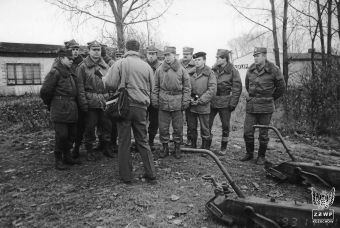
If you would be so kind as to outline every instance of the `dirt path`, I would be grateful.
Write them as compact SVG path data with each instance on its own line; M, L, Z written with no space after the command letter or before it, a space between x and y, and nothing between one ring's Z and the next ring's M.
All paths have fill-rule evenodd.
M81 158L84 165L72 167L70 171L62 172L54 170L53 146L54 140L52 131L44 131L27 134L10 134L3 130L0 135L0 227L224 227L211 218L206 212L204 208L205 203L213 196L213 189L211 185L202 181L201 176L205 174L213 174L221 181L225 181L217 167L210 159L194 155L184 155L183 159L177 160L172 157L160 160L155 155L155 162L159 178L157 185L149 185L142 179L138 178L143 172L139 156L134 153L134 162L136 181L133 185L128 186L118 181L117 159L108 159L102 156L100 160L94 163L85 161L84 150ZM274 193L282 200L310 201L310 194L305 188L288 184L279 184L272 180L266 178L262 167L250 162L243 163L238 160L244 153L242 130L232 132L228 155L222 161L243 191L248 195L253 195L265 197ZM295 141L289 141L288 145L299 159L310 161L317 159L324 163L333 164L340 164L340 158L331 156L329 151L314 147ZM283 152L283 148L274 137L269 145L268 159L276 164L280 161L288 160L288 156ZM212 147L216 149L220 146L216 136ZM219 135L218 130L215 135Z

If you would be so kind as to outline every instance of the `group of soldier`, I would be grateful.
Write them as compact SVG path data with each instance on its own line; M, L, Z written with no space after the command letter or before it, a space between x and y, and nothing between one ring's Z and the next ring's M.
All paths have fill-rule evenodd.
M98 150L102 150L104 155L112 158L114 152L118 150L118 161L120 178L125 184L133 181L131 151L130 153L132 129L136 147L144 164L146 180L152 183L157 179L151 151L155 151L154 140L159 128L159 139L162 145L158 157L163 158L169 155L170 125L172 123L172 139L174 143L173 157L180 159L183 133L184 118L187 124L187 138L186 147L197 148L198 130L198 120L200 124L201 149L210 149L213 137L212 130L215 117L219 114L222 124L222 133L221 148L216 153L222 156L227 155L231 114L237 106L242 90L242 83L239 73L230 61L230 51L223 49L217 49L215 65L211 68L206 65L206 52L196 52L190 47L183 47L183 60L176 59L176 47L166 46L163 52L165 61L158 60L158 49L152 46L146 48L146 61L141 57L139 41L133 40L126 41L126 53L114 60L107 55L105 46L96 41L88 43L89 55L83 59L79 54L79 44L72 40L65 43L65 47L58 52L58 57L45 79L40 92L43 101L49 108L55 131L55 168L61 170L67 169L69 165L79 164L79 147L84 138L87 160L92 161L96 160ZM249 68L246 75L245 86L248 93L244 129L244 137L246 148L246 154L240 161L252 160L254 156L254 124L269 125L274 108L274 101L284 94L285 83L279 68L266 59L267 48L254 48L254 63ZM129 93L129 114L120 120L108 117L105 111L106 101L124 86ZM269 139L267 130L261 128L259 136L260 145L256 164L263 164ZM95 149L97 138L100 144Z

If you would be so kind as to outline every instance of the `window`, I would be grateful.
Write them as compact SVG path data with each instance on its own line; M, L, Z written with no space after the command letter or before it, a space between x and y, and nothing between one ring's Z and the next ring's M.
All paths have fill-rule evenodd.
M41 83L41 71L40 64L12 63L8 63L7 66L7 85L40 85Z

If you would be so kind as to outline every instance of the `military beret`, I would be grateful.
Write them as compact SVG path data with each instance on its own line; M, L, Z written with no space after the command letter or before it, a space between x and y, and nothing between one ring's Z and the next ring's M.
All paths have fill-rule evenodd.
M217 52L216 57L224 57L229 55L230 51L226 49L218 49Z
M95 40L91 42L88 42L87 44L89 49L92 47L97 47L101 48L101 44L97 41Z
M267 53L267 49L263 47L255 47L254 50L253 56L254 55L261 53L266 54Z
M176 47L170 46L166 46L164 49L164 54L168 54L171 53L176 54Z
M204 52L198 52L193 55L194 60L195 58L204 57L206 56L206 53Z
M62 48L58 50L58 57L66 57L70 59L74 59L73 58L72 50L64 49L66 48Z
M194 48L188 47L183 47L183 52L184 54L188 53L186 54L191 54L192 55L194 51Z
M156 53L159 51L153 46L148 46L146 49L147 53Z
M69 41L65 41L64 44L67 49L69 48L78 47L79 49L79 44L73 39Z

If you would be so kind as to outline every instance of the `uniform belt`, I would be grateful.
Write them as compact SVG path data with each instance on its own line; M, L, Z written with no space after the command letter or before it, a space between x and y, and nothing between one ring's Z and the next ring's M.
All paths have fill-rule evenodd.
M177 95L182 94L182 91L164 91L164 93L171 95Z
M75 97L65 96L54 96L54 99L61 100L69 100L74 101L77 99Z

